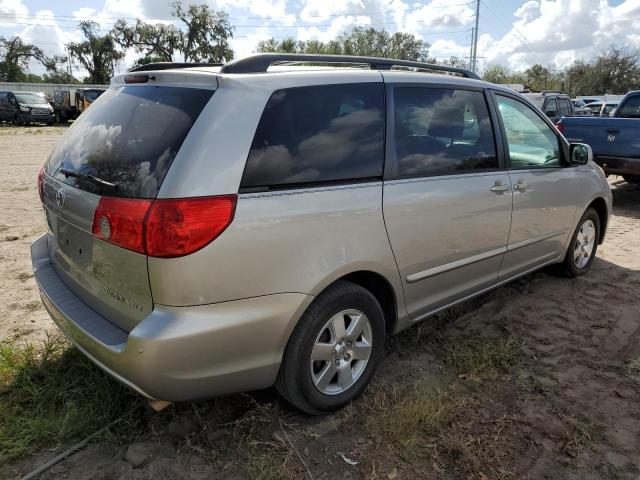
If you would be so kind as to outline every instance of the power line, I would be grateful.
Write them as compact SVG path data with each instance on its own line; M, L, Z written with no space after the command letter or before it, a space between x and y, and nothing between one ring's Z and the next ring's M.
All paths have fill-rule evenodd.
M0 14L0 17L31 19L43 20L52 19L60 19L67 22L75 22L83 20L94 20L100 18L107 20L138 20L138 17L101 17L97 14L93 16L52 15L45 17L26 14L6 14ZM390 11L370 12L347 12L339 14L315 15L305 15L305 18L333 18L349 16L365 16L390 15L396 12ZM448 8L458 6L467 6L473 4L475 0L470 0L464 2L440 5L425 5L410 9L404 10L403 13L412 13L423 9L428 6L431 8ZM252 17L246 16L229 16L229 20L264 20L269 21L275 19L285 19L296 14L289 14L282 16L256 16ZM163 19L146 19L146 21L166 21Z
M487 7L490 13L501 23L507 28L507 34L510 30L514 32L513 33L514 37L520 44L528 49L532 53L540 60L542 65L547 60L543 57L535 50L533 48L522 33L514 24L508 25L506 21L502 20L500 16L488 5L488 1L482 4Z
M233 25L232 28L257 28L268 27L276 29L293 28L329 28L335 26L331 24L312 24L272 25L261 24L257 25ZM24 22L15 22L0 20L0 24L4 24L34 26L57 27L64 30L78 30L78 27L64 26L40 23ZM376 23L369 23L351 24L346 26L356 25L371 26L399 25L399 22L380 22ZM450 32L444 31L439 32L434 31L429 34L431 34L468 32L468 29ZM429 20L412 20L404 23L417 23L422 24L432 22ZM98 29L99 31L108 32L108 29Z

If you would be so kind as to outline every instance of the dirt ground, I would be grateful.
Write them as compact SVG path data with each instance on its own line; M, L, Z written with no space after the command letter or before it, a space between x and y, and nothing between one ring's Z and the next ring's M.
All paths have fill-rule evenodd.
M403 333L389 342L386 358L374 382L362 398L343 411L324 418L305 417L281 402L272 390L168 409L157 416L151 415L144 428L125 441L116 435L103 437L43 474L41 478L93 479L164 478L283 478L479 479L640 479L640 188L611 177L615 208L606 239L589 274L571 281L542 270L482 296ZM38 339L54 327L41 307L29 263L29 244L43 228L36 187L37 169L61 132L61 128L0 128L0 287L5 297L0 305L0 338ZM9 477L23 475L63 450L38 453L10 467ZM518 342L517 352L498 359L500 352L511 351L510 342Z

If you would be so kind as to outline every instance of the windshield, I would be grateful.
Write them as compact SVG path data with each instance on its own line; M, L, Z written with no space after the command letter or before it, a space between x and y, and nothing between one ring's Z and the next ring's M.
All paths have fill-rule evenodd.
M91 102L97 99L103 92L104 91L88 90L84 92L84 97Z
M155 198L167 171L196 119L212 95L212 90L189 88L146 86L124 86L109 89L94 102L91 107L75 121L58 143L47 162L46 171L57 179L77 188L101 195L136 198ZM100 179L103 183L87 180L87 174ZM82 175L64 174L65 170Z
M38 104L47 103L45 95L41 93L29 92L15 92L14 94L18 102L26 104Z

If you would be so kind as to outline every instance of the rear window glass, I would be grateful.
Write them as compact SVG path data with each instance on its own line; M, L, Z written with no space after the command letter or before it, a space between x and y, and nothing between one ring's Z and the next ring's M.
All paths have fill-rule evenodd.
M628 98L622 105L618 113L618 117L629 118L640 118L640 95Z
M83 190L102 195L137 198L155 198L166 173L196 119L212 95L212 90L175 87L141 86L125 86L107 89L73 124L59 142L49 158L46 171L59 180ZM68 174L76 171L78 175Z
M345 181L382 176L384 152L384 92L382 83L364 83L302 87L280 90L273 93L265 108L253 141L240 187L247 189L278 188L322 182Z

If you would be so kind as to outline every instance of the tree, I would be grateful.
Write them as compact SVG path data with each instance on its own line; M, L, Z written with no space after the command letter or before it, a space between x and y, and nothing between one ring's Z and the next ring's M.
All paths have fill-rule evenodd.
M31 61L34 60L43 64L48 69L53 60L45 55L41 49L34 45L23 42L19 36L9 39L0 36L0 55L2 59L0 62L0 81L10 82L25 81L30 74L26 72Z
M306 41L297 41L292 38L287 38L280 41L273 39L259 42L257 49L261 52L301 53L351 55L372 56L417 61L434 61L429 56L430 44L412 34L400 32L391 34L385 30L378 30L372 27L354 27L351 31L341 34L337 39L325 43L317 40Z
M146 23L138 19L134 25L129 25L122 18L115 23L112 34L116 42L124 48L133 48L136 52L144 54L142 58L138 60L138 64L150 63L152 61L173 61L175 55L179 54L185 62L199 62L203 61L219 63L233 59L233 53L229 41L233 36L233 29L230 24L228 14L223 11L213 11L206 5L191 5L184 8L181 2L174 2L172 14L182 25L182 29L174 25L156 24Z
M640 82L640 64L637 54L630 54L620 49L614 47L596 58L593 64L593 68L591 86L597 92L613 94L623 94L632 89L636 88Z
M534 90L539 91L555 89L557 77L547 68L539 64L535 64L524 71L525 80L528 86L529 86Z
M124 58L124 53L117 50L111 34L100 36L98 32L99 25L95 22L91 21L84 21L79 23L79 27L85 37L84 41L76 43L69 43L67 46L71 57L76 59L87 71L90 75L85 79L85 83L102 84L108 83L111 76L113 76L114 67L117 62Z
M451 56L447 59L445 59L440 62L443 65L459 68L465 68L465 69L469 68L469 65L467 61L462 58L455 56Z
M46 83L63 84L77 84L81 83L78 79L68 72L60 69L56 69L55 71L49 73L43 74L42 81Z

